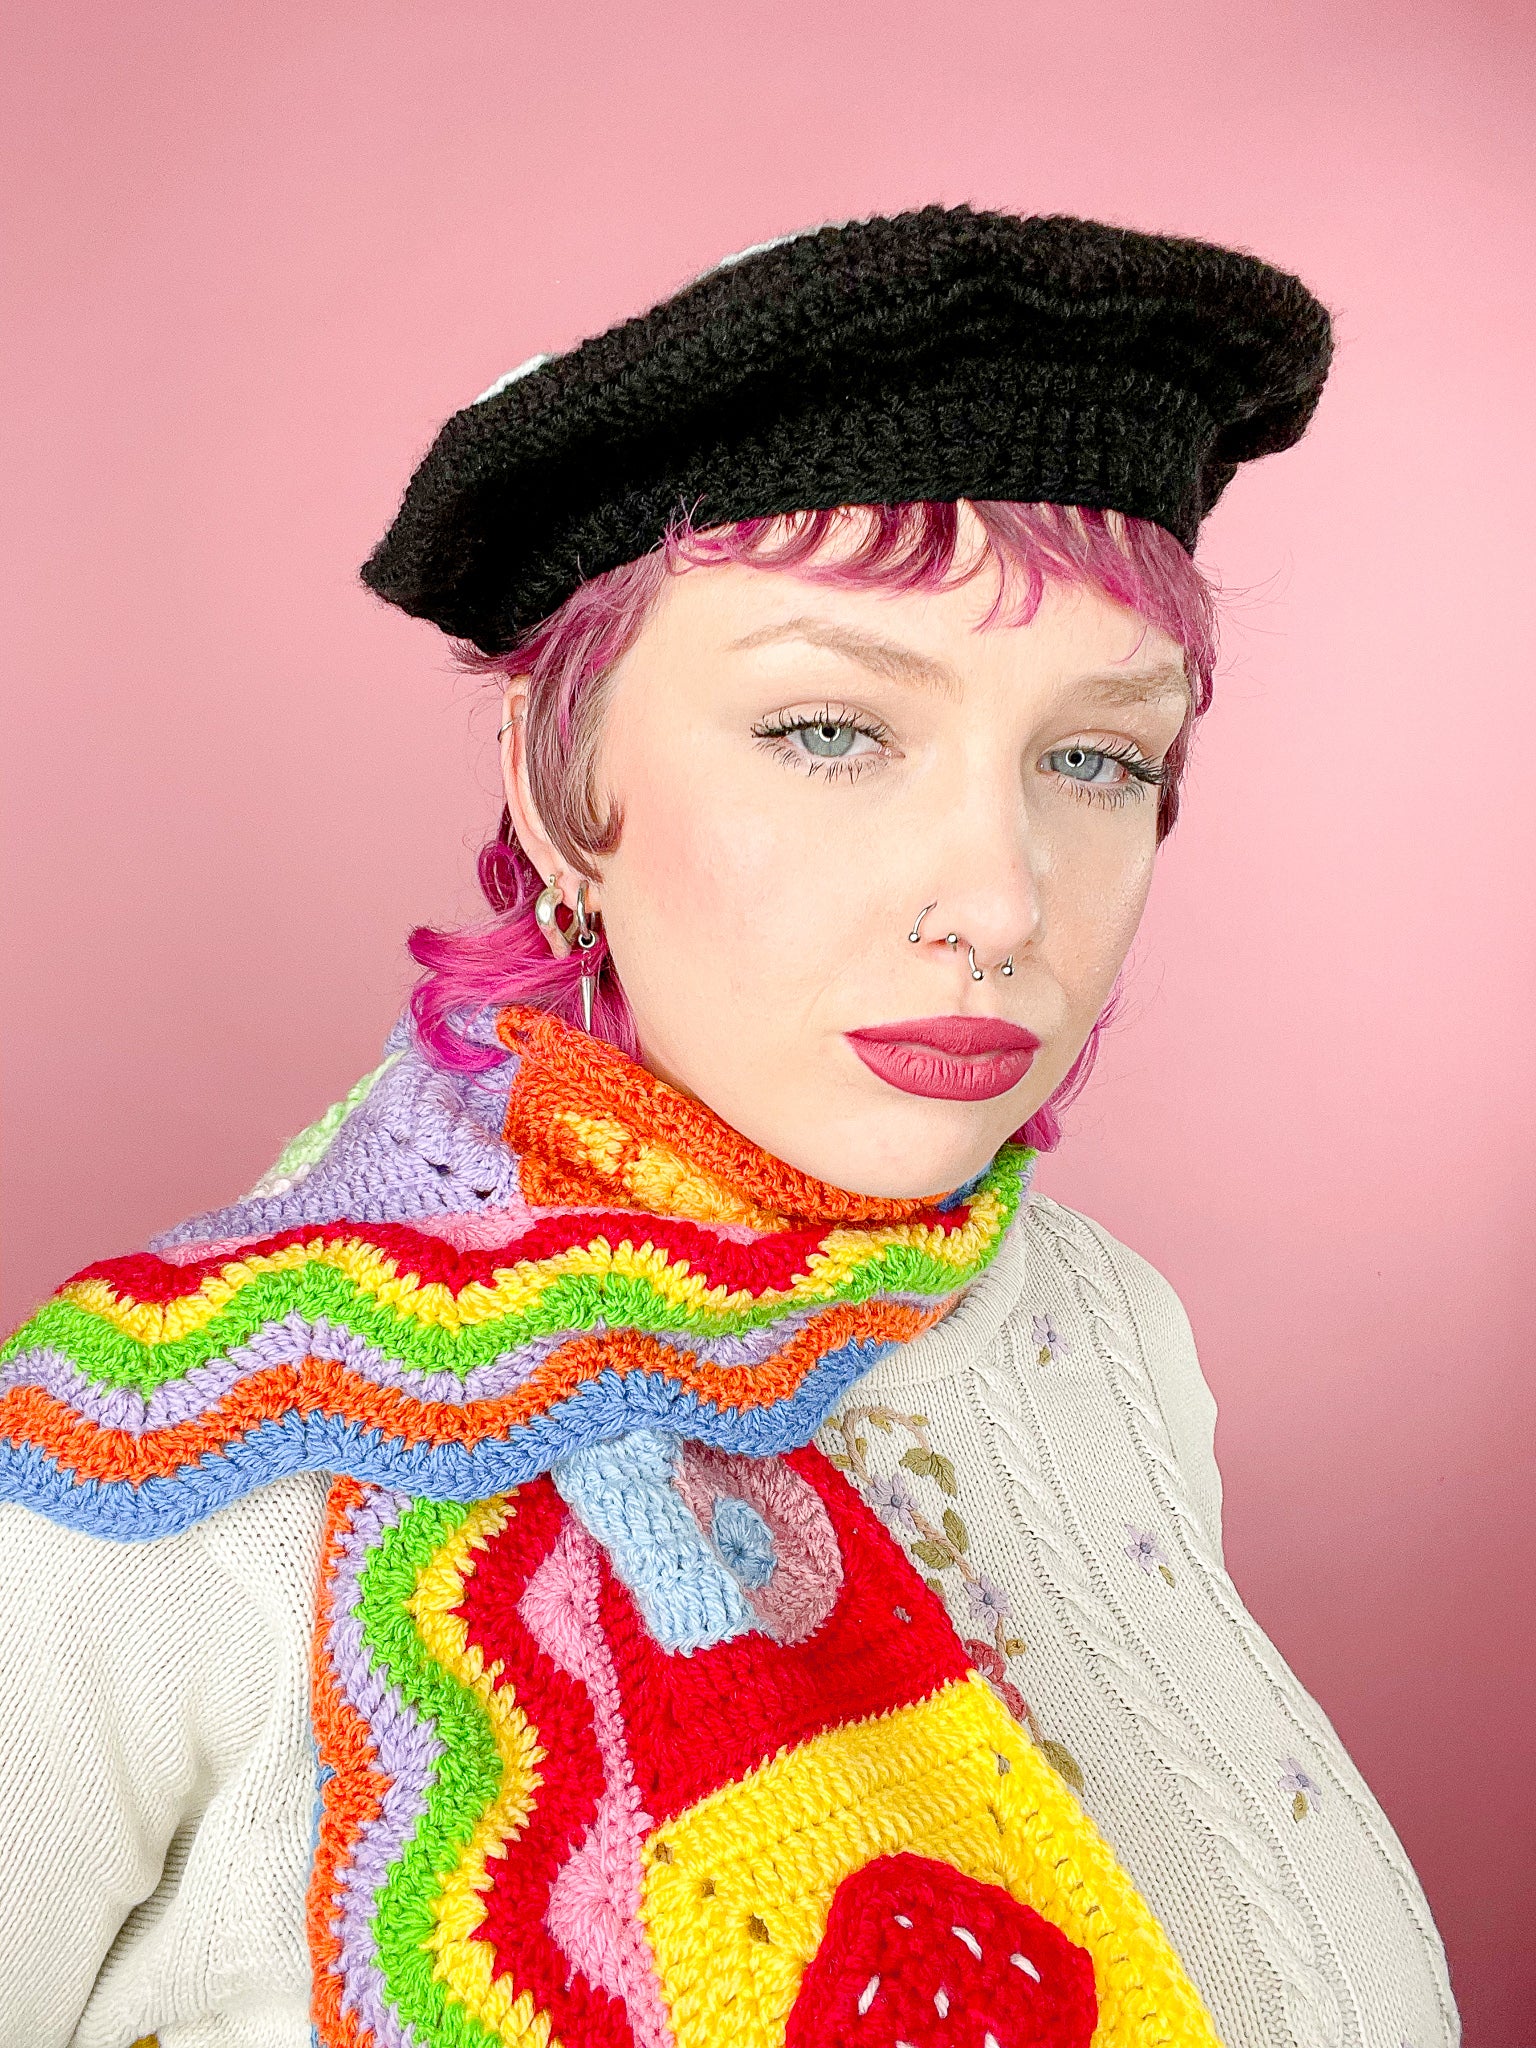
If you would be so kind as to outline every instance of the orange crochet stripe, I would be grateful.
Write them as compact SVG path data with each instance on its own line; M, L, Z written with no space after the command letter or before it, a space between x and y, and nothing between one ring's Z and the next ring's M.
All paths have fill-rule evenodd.
M306 1930L313 1969L311 2015L326 2048L374 2048L372 2035L342 2003L346 1985L337 1968L342 1944L331 1919L342 1867L367 1826L379 1816L389 1781L378 1767L370 1729L344 1697L325 1644L331 1620L327 1592L333 1583L345 1531L367 1491L362 1484L343 1476L332 1483L327 1502L312 1655L311 1713L319 1762L331 1775L319 1820L306 1904Z
M778 1229L797 1224L904 1222L930 1215L939 1197L896 1199L856 1195L814 1179L757 1147L703 1105L650 1074L606 1042L571 1030L549 1015L526 1006L511 1006L499 1015L497 1027L502 1043L523 1057L510 1091L503 1136L522 1155L521 1186L530 1203L556 1206L612 1203L619 1188L632 1193L637 1172L648 1155L663 1153L683 1170L672 1194L695 1192L696 1203L669 1201L667 1213L715 1221L731 1206L757 1227ZM616 1127L612 1146L597 1163L577 1128L595 1115Z
M0 1434L17 1444L36 1446L80 1479L141 1482L218 1454L262 1424L295 1415L329 1415L413 1444L473 1446L553 1409L603 1374L649 1373L708 1403L739 1412L765 1408L792 1395L826 1354L856 1340L873 1343L905 1341L941 1320L948 1302L924 1310L905 1304L874 1301L830 1309L806 1324L770 1359L753 1366L725 1366L700 1360L643 1332L619 1331L577 1337L550 1354L518 1389L495 1400L461 1403L423 1402L364 1380L339 1361L310 1356L297 1365L256 1370L200 1418L136 1435L88 1421L39 1386L18 1386L0 1398Z

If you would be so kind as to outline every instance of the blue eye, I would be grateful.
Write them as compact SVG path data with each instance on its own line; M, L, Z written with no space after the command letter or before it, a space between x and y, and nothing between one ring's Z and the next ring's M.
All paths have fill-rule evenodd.
M814 725L803 725L795 728L806 752L820 759L836 759L848 754L857 736L856 729L849 723L820 722Z
M1120 759L1105 752L1074 746L1054 751L1048 758L1053 770L1077 781L1090 784L1113 778L1104 776L1104 769L1119 772L1126 764Z

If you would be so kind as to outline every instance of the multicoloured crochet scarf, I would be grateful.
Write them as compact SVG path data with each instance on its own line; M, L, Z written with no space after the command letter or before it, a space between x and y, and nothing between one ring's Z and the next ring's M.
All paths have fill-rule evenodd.
M322 2048L833 2048L1216 2047L1207 2017L1155 1921L1065 1786L973 1667L938 1601L852 1487L810 1443L832 1406L886 1349L934 1325L991 1259L1026 1191L1032 1155L1009 1145L975 1183L938 1202L860 1199L799 1175L607 1046L529 1009L485 1021L507 1056L481 1078L443 1075L398 1030L382 1067L292 1147L247 1200L75 1277L0 1352L0 1491L75 1527L130 1540L177 1530L285 1472L332 1473L317 1605L312 1706L321 1782L308 1908L315 2034Z

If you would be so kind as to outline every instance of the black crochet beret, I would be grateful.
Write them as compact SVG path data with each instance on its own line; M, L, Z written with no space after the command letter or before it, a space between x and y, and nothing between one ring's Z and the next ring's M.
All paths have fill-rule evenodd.
M397 517L361 572L378 595L491 653L504 651L588 577L646 553L685 512L697 527L798 510L916 500L1044 500L1117 511L1159 522L1191 550L1200 524L1241 462L1288 447L1302 434L1317 404L1332 352L1328 312L1296 278L1240 251L1063 216L1021 217L960 206L822 227L733 257L656 307L554 358L536 358L448 420L412 479Z

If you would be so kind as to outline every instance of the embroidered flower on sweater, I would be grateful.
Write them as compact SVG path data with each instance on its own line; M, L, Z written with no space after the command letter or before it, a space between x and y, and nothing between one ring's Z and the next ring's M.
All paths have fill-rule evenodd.
M899 1473L886 1477L872 1474L864 1490L864 1496L869 1506L897 1533L904 1535L918 1534L914 1497L905 1479Z
M1008 1675L1010 1661L1026 1653L1025 1639L1008 1631L1012 1603L1005 1589L984 1575L971 1557L969 1531L955 1504L959 1485L952 1461L932 1445L928 1418L876 1405L852 1405L831 1419L843 1449L829 1451L830 1462L851 1476L866 1502L901 1540L924 1571L927 1587L948 1606L969 1657L1058 1774L1078 1792L1084 1788L1082 1769L1066 1746L1043 1735L1025 1697ZM870 1467L870 1432L909 1440L895 1471L880 1474ZM928 1479L947 1500L934 1517L926 1508L911 1482ZM966 1623L982 1631L971 1637L963 1633Z
M1005 1591L983 1576L965 1580L965 1592L979 1619L987 1623L1000 1622L1010 1614L1010 1601Z
M1322 1803L1321 1788L1294 1757L1285 1757L1280 1759L1285 1769L1278 1781L1279 1789L1293 1795L1291 1805L1293 1818L1298 1821L1304 1819L1313 1806L1320 1809Z
M1171 1587L1175 1584L1175 1577L1156 1537L1152 1532L1138 1529L1127 1522L1125 1529L1131 1540L1125 1548L1125 1554L1140 1566L1145 1575L1150 1575L1155 1569Z
M1037 1350L1036 1363L1041 1366L1054 1364L1065 1355L1065 1346L1051 1316L1047 1313L1038 1313L1032 1319L1032 1338Z

